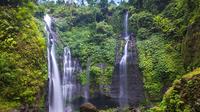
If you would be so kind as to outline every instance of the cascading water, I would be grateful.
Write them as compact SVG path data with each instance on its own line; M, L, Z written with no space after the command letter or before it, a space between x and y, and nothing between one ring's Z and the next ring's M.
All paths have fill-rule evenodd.
M73 110L72 99L75 93L76 89L76 81L73 73L75 69L74 65L75 65L72 60L71 57L71 53L69 48L67 47L65 47L64 50L64 71L62 84L63 90L63 94L64 100L66 103L66 111L69 112L73 112L74 108Z
M86 76L86 80L87 80L86 84L84 88L84 94L85 102L88 102L90 96L89 92L90 88L90 65L91 61L90 63L91 59L90 56L87 61L87 65Z
M55 3L59 0L47 0L49 1L53 1Z
M119 102L120 108L124 108L124 107L128 106L128 95L127 91L128 93L127 88L127 65L128 49L129 38L128 33L128 12L126 12L124 22L124 38L126 42L124 49L124 53L122 58L120 62L120 88L119 93L120 91L119 96Z
M47 14L46 16L45 14L44 21L46 22L46 26L45 28L48 34L48 45L47 49L48 55L48 70L49 86L49 112L64 112L63 105L63 101L61 88L61 84L59 72L58 65L56 60L55 49L55 41L54 32L50 29L52 29L51 24L51 17Z

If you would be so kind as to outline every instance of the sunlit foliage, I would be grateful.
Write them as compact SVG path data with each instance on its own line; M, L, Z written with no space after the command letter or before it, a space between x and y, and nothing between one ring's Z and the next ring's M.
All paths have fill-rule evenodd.
M13 102L17 102L24 108L33 108L33 107L37 109L41 100L44 86L44 82L46 78L46 63L44 54L45 48L45 41L42 34L38 29L38 26L33 16L32 15L33 13L31 4L27 4L29 5L25 7L14 8L6 7L1 7L0 18L1 18L0 23L0 86L1 84L0 91L1 97L5 100Z

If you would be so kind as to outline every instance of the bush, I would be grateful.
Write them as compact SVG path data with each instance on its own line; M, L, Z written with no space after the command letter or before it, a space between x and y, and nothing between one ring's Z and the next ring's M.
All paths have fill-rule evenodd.
M142 12L132 14L130 17L130 24L132 27L132 28L134 31L135 33L139 28L143 28L141 27L145 28L149 29L149 30L154 28L155 27L151 25L153 25L153 20L154 16L149 12L145 11L140 11Z
M137 32L137 38L141 40L144 40L150 38L151 33L150 32L148 29L144 28L140 28Z
M137 46L139 51L139 65L144 75L144 86L151 100L156 100L161 99L162 95L165 90L162 88L165 88L169 86L172 81L182 74L183 74L184 71L183 66L180 55L178 54L176 50L174 50L170 41L166 41L161 35L152 35L150 38L142 41L137 42Z
M198 111L200 108L199 101L200 95L199 97L200 88L199 90L200 80L200 70L199 68L185 75L179 80L174 81L173 85L170 88L165 94L163 99L160 105L157 107L152 108L149 112L167 112L165 111L174 112L187 112Z
M6 101L11 102L17 102L21 106L27 107L28 106L32 107L40 104L35 104L40 101L43 95L42 90L43 92L44 83L46 79L46 64L44 54L45 48L45 41L42 34L39 30L40 29L33 16L33 10L26 7L9 8L5 7L1 7L0 18L1 18L0 23L0 63L0 85L1 83L0 91L1 97ZM34 107L37 108L39 107Z

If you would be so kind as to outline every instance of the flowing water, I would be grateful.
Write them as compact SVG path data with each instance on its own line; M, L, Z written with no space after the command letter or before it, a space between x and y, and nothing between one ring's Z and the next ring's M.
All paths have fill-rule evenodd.
M76 64L75 66L74 60L72 62L70 49L66 47L65 46L64 51L63 68L64 66L63 73L62 83L61 83L58 66L56 59L55 50L55 33L52 29L51 21L51 17L49 15L45 15L44 19L46 23L46 30L48 34L48 45L47 49L48 57L48 68L49 88L49 112L74 112L74 108L72 102L73 102L73 98L75 94L76 90L76 80L74 74L73 76ZM120 67L119 71L120 73L120 77L119 84L120 82L119 91L119 102L120 108L124 108L128 106L128 101L127 72L127 67L128 47L129 42L128 27L128 12L126 12L124 22L124 39L126 43L124 47L124 50L123 55L120 62ZM85 102L88 102L89 98L90 74L90 58L89 58L87 63L87 73L86 71L87 77L87 84L85 85L84 92ZM66 107L64 110L64 106Z
M46 16L45 14L44 20L46 23L46 28L45 28L48 34L48 45L47 49L48 55L48 69L49 87L49 112L64 112L63 104L63 100L61 88L61 82L59 72L58 65L56 60L55 49L55 37L54 32L50 29L52 29L52 24L51 26L52 20L51 22L51 17L47 14Z
M124 49L124 53L122 58L120 62L120 88L119 93L120 91L119 96L119 102L120 108L124 108L124 107L128 106L128 95L127 91L128 93L127 86L127 65L128 49L129 38L128 33L128 12L126 12L124 22L124 38L126 42Z
M89 57L87 61L87 65L86 76L87 81L84 87L84 94L85 102L88 102L90 96L89 92L90 88L90 68L91 58Z
M72 61L70 49L67 47L65 47L64 50L64 62L63 60L64 66L64 71L62 84L63 88L63 95L66 106L66 111L69 112L73 112L74 109L72 108L74 108L72 102L74 94L75 96L76 88L76 82L74 74L75 67L73 66L75 65L74 61Z

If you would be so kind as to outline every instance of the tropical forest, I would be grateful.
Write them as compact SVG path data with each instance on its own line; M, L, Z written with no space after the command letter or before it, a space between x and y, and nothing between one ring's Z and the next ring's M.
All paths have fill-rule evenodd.
M200 112L200 0L0 0L0 112Z

